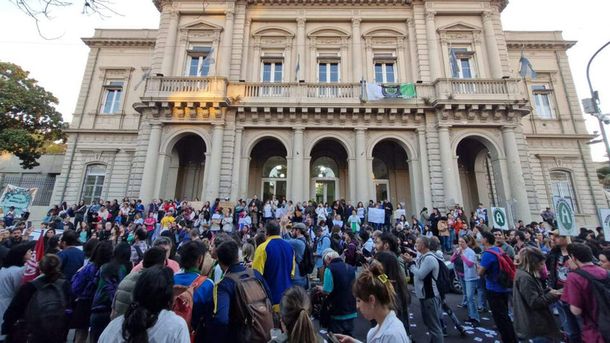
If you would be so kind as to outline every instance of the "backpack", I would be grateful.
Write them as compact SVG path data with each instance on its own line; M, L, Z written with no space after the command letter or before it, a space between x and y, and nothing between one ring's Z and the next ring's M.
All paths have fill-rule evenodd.
M173 292L174 300L172 310L186 321L191 337L191 343L195 337L191 323L192 321L192 313L194 305L194 294L198 287L202 285L208 277L200 275L188 286L180 285L173 285Z
M452 279L450 272L448 268L444 262L435 257L433 257L437 260L439 267L438 277L435 279L433 278L436 283L437 288L442 299L446 294L451 292Z
M507 289L509 288L513 288L513 284L515 277L516 272L516 268L513 262L507 254L503 252L499 253L492 250L493 249L489 249L484 251L495 255L498 261L498 275L496 280L500 286Z
M141 249L139 245L135 244L133 246L136 252L138 257L136 262L132 263L135 265L139 264L143 259L144 257L144 253Z
M57 280L52 283L47 283L39 278L30 283L35 286L36 290L28 304L25 313L25 317L27 325L27 331L32 335L39 337L52 337L60 339L65 338L68 330L68 319L66 315L66 310L68 302L63 290L63 285L66 281L62 279Z
M588 280L591 286L591 292L593 293L593 297L597 306L597 318L596 325L598 330L606 343L610 343L610 321L607 319L610 318L610 271L607 275L605 279L597 279L587 272L581 269L574 270L574 272Z
M305 242L305 247L302 259L301 260L298 264L300 275L304 277L305 276L312 273L314 269L315 265L314 260L313 251L307 242Z
M236 308L231 309L231 322L237 324L240 337L238 342L267 342L271 339L270 330L274 327L272 306L264 286L260 280L256 278L253 270L249 268L244 271L236 273L228 273L223 277L231 279L235 284L235 302Z
M331 244L330 245L333 250L340 254L344 253L343 252L343 248L340 240L335 239L331 237L329 237Z

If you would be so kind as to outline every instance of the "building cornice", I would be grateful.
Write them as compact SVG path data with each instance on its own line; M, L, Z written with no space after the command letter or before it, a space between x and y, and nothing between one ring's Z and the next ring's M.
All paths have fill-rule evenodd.
M590 134L589 134L525 134L526 139L570 139L585 140L589 140L594 138L598 136Z
M507 40L506 43L508 49L556 49L566 50L574 46L578 42L574 41L562 41L540 40Z
M284 0L247 0L247 5L331 5L329 6L338 5L355 5L353 0ZM412 2L412 0L360 0L359 3L365 5L410 5Z
M76 133L97 134L133 134L137 135L138 134L138 130L126 130L104 129L64 129L66 130L62 130L66 133Z
M150 38L94 38L82 38L82 40L85 44L91 48L98 47L154 47L155 45L156 39Z

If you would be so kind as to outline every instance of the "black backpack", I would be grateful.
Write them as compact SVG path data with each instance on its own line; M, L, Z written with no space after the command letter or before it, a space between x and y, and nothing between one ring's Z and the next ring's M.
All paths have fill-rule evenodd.
M596 325L598 330L606 343L610 343L610 320L607 319L610 318L610 271L607 275L605 279L597 279L587 272L581 269L574 270L574 272L588 280L591 287L591 292L593 293L593 297L597 306L597 318Z
M439 267L438 277L434 281L436 282L437 288L442 298L447 294L450 293L451 289L452 281L450 272L448 268L444 262L435 257L433 257L437 260Z
M304 277L305 276L312 273L314 269L315 265L314 257L313 255L313 251L307 242L305 242L305 247L302 259L298 264L300 275Z
M68 319L66 315L67 300L63 290L63 285L66 281L62 279L57 280L52 283L47 283L40 279L36 279L30 283L36 287L36 291L29 302L26 309L25 316L27 325L27 329L31 336L40 337L52 337L61 340L61 338L65 339L68 328Z

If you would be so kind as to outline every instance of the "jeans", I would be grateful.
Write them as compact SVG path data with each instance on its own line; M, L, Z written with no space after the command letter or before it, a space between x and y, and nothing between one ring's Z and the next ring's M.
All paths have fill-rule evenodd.
M98 313L92 313L90 319L91 328L90 331L90 339L92 343L97 343L102 333L110 321L110 312L100 312Z
M420 299L421 310L422 314L422 318L424 323L428 329L430 336L430 341L434 343L443 343L444 341L442 326L440 319L442 313L441 310L440 298L438 297L427 299Z
M560 322L560 327L565 333L570 343L578 343L582 342L580 327L576 318L571 312L569 308L569 304L562 301L557 301L554 306L558 310Z
M465 306L464 307L467 305L467 301L466 286L465 281L463 275L458 275L458 278L462 287L462 293L463 295L461 305Z
M440 236L441 242L441 246L444 251L447 252L451 251L452 245L449 236Z
M468 312L468 317L471 319L475 319L480 322L480 319L476 304L475 294L476 288L477 290L479 279L473 280L464 280L465 286L464 293L466 296L466 300Z
M485 279L481 277L478 281L477 288L478 303L478 307L483 309L487 309L487 305L485 293Z
M493 318L501 337L503 343L517 343L516 335L513 328L513 322L509 316L508 301L508 293L500 293L488 290L486 292Z
M352 319L340 320L331 318L330 321L329 327L329 331L333 333L346 335L351 336L353 335L354 325L354 319Z

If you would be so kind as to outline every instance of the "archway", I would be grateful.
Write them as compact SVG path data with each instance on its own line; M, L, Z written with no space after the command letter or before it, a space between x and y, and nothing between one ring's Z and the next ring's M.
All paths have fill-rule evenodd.
M348 167L348 154L346 150L340 142L331 138L326 138L317 142L311 150L310 173L310 198L319 203L319 202L332 204L333 201L344 198L347 193Z
M265 201L275 198L279 200L286 198L287 192L287 183L289 172L287 162L287 150L280 140L272 137L261 139L253 148L250 155L251 160L249 168L249 187L248 194L252 195L257 194L259 198Z
M204 174L206 159L206 145L203 139L197 134L187 134L179 139L174 145L171 151L170 163L167 178L167 184L170 188L166 194L178 199L191 200L196 200L200 199L202 192L204 180Z
M492 158L492 154L486 146L478 138L468 137L460 141L457 147L459 177L459 181L462 197L464 210L468 212L475 211L479 203L483 204L487 208L498 205L498 190L496 186L496 175L499 175L499 165L494 166Z
M407 153L403 147L393 140L384 139L376 144L373 149L372 155L373 159L373 181L375 192L371 197L378 201L390 200L395 206L399 203L403 203L405 208L412 208L412 200L409 194L412 194Z

